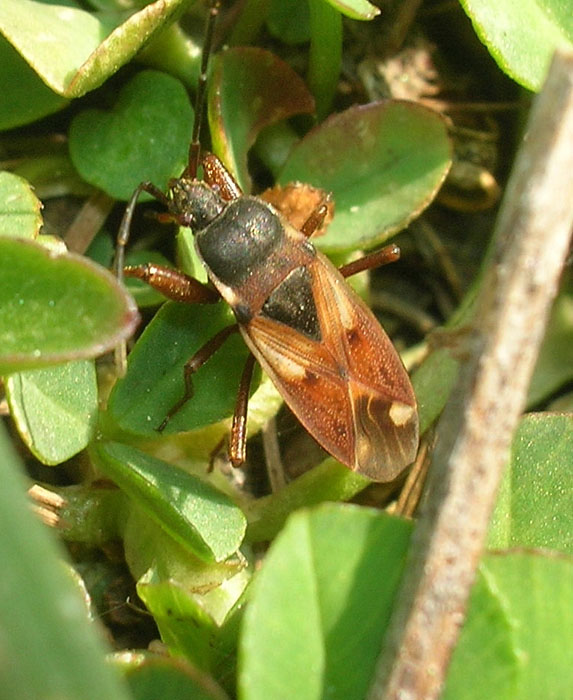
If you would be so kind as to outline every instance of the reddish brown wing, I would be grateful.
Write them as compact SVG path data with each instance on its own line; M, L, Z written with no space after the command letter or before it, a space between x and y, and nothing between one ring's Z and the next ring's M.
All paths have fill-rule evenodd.
M284 324L259 315L241 329L248 345L291 409L310 433L328 452L352 469L376 481L390 481L415 459L418 443L418 421L415 397L407 374L392 344L369 309L351 289L337 270L323 255L319 254L309 267L312 277L312 286L322 337L320 341L313 340Z

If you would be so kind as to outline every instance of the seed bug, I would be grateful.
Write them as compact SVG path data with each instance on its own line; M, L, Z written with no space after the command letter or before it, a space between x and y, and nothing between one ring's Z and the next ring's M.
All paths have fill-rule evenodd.
M124 252L137 199L145 190L168 208L162 218L192 229L198 254L208 273L209 284L205 285L177 270L151 264L125 268L125 275L142 279L171 299L189 303L213 303L221 298L231 306L237 323L221 330L186 363L184 373L185 391L159 427L159 431L193 394L192 376L233 333L240 332L251 352L241 377L229 444L229 458L237 466L245 460L247 403L255 359L261 365L297 418L322 447L346 466L376 481L390 481L415 459L418 443L418 416L413 388L395 348L368 307L345 282L347 276L398 259L399 249L391 245L338 269L308 240L321 227L328 210L328 201L321 202L310 214L300 229L294 228L280 212L259 197L245 195L216 155L201 150L199 136L206 91L207 69L218 2L212 3L207 24L188 165L182 176L169 182L167 195L150 182L141 183L130 199L120 228L116 258L117 275L122 276ZM197 179L201 167L204 179Z

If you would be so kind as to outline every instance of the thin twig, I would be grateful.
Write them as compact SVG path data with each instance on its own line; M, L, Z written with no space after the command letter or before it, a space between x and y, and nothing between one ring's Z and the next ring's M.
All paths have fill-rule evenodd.
M508 458L512 436L520 416L549 311L568 250L573 217L573 53L557 53L542 92L535 101L522 149L518 156L497 224L494 248L477 303L469 359L440 421L436 448L429 476L429 495L414 533L407 571L369 700L432 700L440 695L452 652L461 627L499 483Z
M284 470L284 466L282 462L277 432L276 418L272 417L268 422L262 432L263 444L267 468L267 472L272 494L282 489L287 483Z
M108 195L102 191L98 190L91 196L86 201L65 234L65 241L68 248L71 252L82 254L86 251L108 216L114 204L114 200Z
M60 512L65 502L62 496L35 483L28 491L28 495L33 504L33 509L43 522L50 527L55 528L60 525Z

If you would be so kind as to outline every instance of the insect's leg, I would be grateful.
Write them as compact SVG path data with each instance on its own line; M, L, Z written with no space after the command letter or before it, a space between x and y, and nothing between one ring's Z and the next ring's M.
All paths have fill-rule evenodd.
M211 153L205 152L202 157L201 162L203 169L204 177L204 181L218 193L224 200L229 201L239 198L243 193L241 189L230 173L219 159L218 157Z
M216 352L230 335L238 331L238 324L233 324L222 329L206 343L185 363L184 370L184 375L185 389L182 398L171 408L166 417L157 428L159 432L163 431L169 421L184 405L193 395L193 390L192 375L209 360L212 355Z
M330 201L330 195L328 195L312 212L302 226L300 230L307 238L310 237L321 227L328 212L328 205Z
M166 195L157 187L151 182L146 181L141 183L134 191L125 210L118 233L112 269L118 282L122 283L123 279L125 255L125 251L129 238L134 210L141 193L145 191L164 204L168 207L169 201ZM118 376L123 376L126 370L127 360L126 343L124 339L115 347L115 365Z
M229 458L233 466L237 467L244 463L246 458L247 422L247 414L249 393L255 362L254 356L250 354L245 364L239 386L229 442Z
M219 300L220 296L217 291L180 271L172 268L151 263L125 267L123 271L125 276L139 279L145 282L171 300L192 304L197 303L213 303Z
M400 250L398 246L394 244L390 244L361 258L340 267L339 271L345 278L366 270L373 269L377 267L397 261L400 256Z
M159 201L168 206L169 202L168 198L160 189L150 182L142 182L134 191L125 210L118 233L113 268L117 279L121 281L123 278L123 273L125 254L125 249L128 243L133 215L137 202L142 192L147 192Z

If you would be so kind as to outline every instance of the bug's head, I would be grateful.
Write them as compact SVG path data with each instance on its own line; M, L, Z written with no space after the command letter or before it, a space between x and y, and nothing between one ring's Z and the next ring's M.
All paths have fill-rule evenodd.
M171 205L171 210L180 224L191 228L194 234L202 230L209 224L223 211L225 204L217 192L204 182L197 180L183 179L174 180L170 183Z

